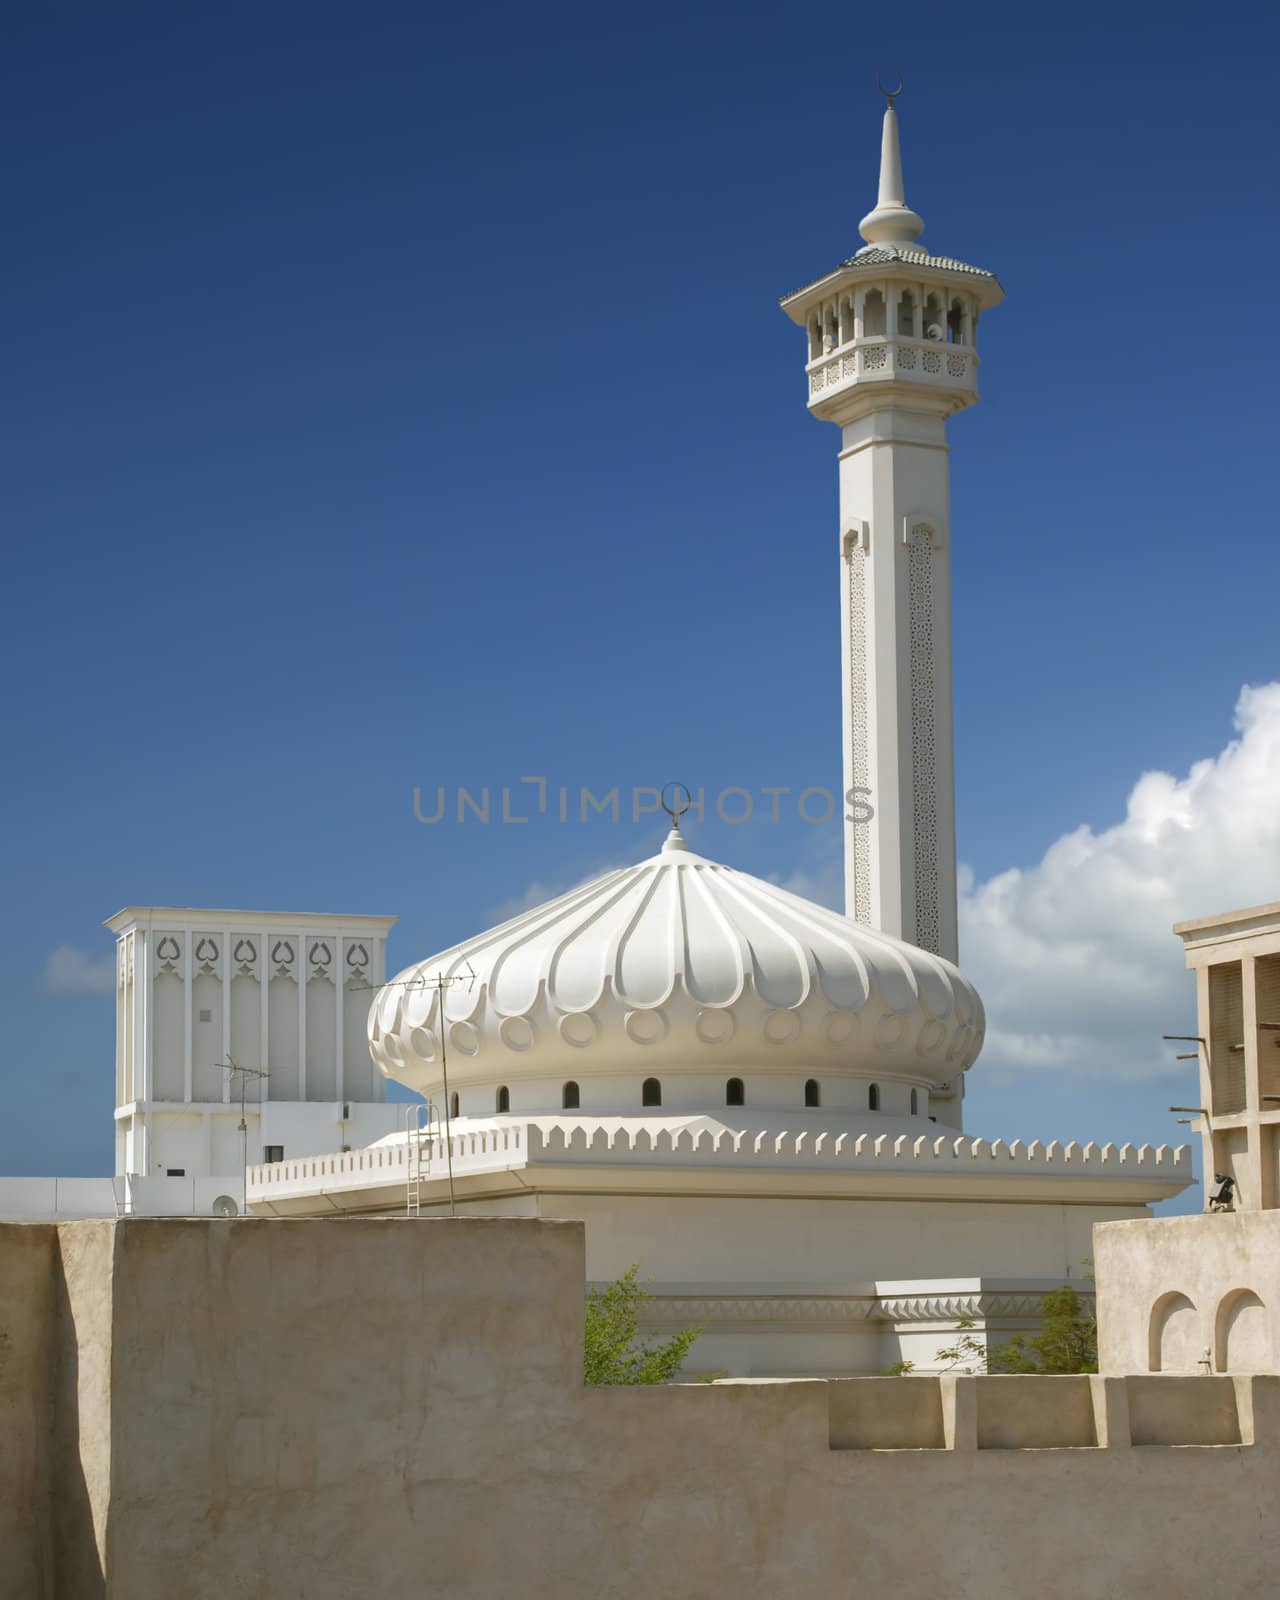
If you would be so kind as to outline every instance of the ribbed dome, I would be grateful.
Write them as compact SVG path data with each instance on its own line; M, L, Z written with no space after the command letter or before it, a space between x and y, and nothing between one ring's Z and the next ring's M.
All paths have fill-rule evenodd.
M659 855L607 874L401 973L378 993L371 1008L369 1034L373 1056L385 1073L422 1091L438 1083L439 1015L433 979L474 970L475 984L450 986L445 1006L450 1080L471 1083L567 1073L583 1079L595 1072L753 1067L771 1070L837 1067L870 1073L888 1069L942 1082L971 1064L981 1046L985 1018L977 992L949 962L746 874L704 859L673 832Z

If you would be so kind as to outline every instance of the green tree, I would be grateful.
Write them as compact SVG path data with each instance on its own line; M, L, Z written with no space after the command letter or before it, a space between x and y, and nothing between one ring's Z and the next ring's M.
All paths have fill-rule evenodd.
M988 1368L988 1352L981 1340L974 1336L975 1318L966 1312L957 1319L957 1330L958 1336L953 1345L937 1349L935 1356L939 1371L952 1372L958 1369L966 1373L985 1373Z
M992 1348L988 1360L989 1370L998 1373L1080 1374L1098 1372L1096 1316L1088 1310L1077 1291L1071 1286L1066 1285L1047 1293L1041 1300L1042 1327L1035 1335L1016 1335L1008 1343Z
M953 1343L935 1352L936 1371L946 1372L1059 1375L1097 1373L1097 1319L1073 1287L1066 1285L1045 1294L1039 1303L1042 1320L1040 1331L1031 1335L1017 1334L1009 1342L987 1348L974 1333L975 1319L966 1313L957 1319L957 1337ZM914 1370L914 1362L903 1360L888 1368L886 1375L906 1375Z
M641 1308L652 1297L638 1280L638 1264L633 1264L619 1279L605 1287L588 1291L586 1307L584 1372L586 1384L599 1386L664 1384L677 1377L689 1351L702 1330L699 1326L686 1329L665 1340L638 1337L638 1325Z

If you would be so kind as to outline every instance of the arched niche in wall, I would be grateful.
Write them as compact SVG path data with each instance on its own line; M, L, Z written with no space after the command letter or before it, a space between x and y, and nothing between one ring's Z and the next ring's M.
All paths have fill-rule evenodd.
M1263 1302L1255 1292L1241 1288L1227 1293L1220 1302L1215 1320L1215 1366L1217 1371L1246 1372L1264 1372L1273 1370L1271 1333L1267 1311Z
M1198 1312L1190 1298L1180 1292L1170 1292L1160 1297L1153 1306L1149 1326L1149 1370L1156 1372L1197 1372L1202 1354Z

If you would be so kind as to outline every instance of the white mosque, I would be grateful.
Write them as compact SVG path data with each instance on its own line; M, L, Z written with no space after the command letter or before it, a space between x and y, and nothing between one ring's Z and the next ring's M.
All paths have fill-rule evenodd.
M609 1281L636 1262L655 1289L654 1326L702 1325L698 1363L734 1374L867 1372L906 1358L925 1368L962 1317L1000 1338L1033 1320L1045 1288L1087 1274L1095 1222L1139 1217L1192 1182L1188 1149L987 1140L963 1131L964 1081L984 1041L982 1000L958 968L951 676L947 418L977 401L978 321L1003 295L992 273L919 248L923 222L906 204L893 98L883 121L879 192L857 253L781 303L806 334L809 410L839 427L846 914L840 915L694 852L677 823L658 852L385 979L386 940L394 919L131 907L108 921L118 941L116 1179L0 1180L0 1218L138 1214L304 1216L455 1213L586 1220L589 1277ZM386 1104L386 1079L420 1092L427 1106Z
M963 1132L964 1079L984 1040L982 1001L958 969L951 677L947 418L977 401L978 320L1003 297L993 274L919 248L923 222L906 204L893 98L884 114L878 203L861 224L864 248L781 303L806 333L809 409L839 427L846 911L842 916L694 852L676 824L660 851L406 969L379 990L369 1014L368 1045L378 1069L426 1097L430 1119L356 1149L293 1153L249 1168L245 1199L259 1216L458 1213L586 1220L589 1277L607 1281L637 1262L654 1287L657 1326L702 1325L698 1363L735 1374L867 1372L906 1357L925 1367L962 1316L1000 1337L1032 1320L1045 1288L1086 1274L1095 1222L1139 1217L1192 1181L1187 1149L988 1140Z

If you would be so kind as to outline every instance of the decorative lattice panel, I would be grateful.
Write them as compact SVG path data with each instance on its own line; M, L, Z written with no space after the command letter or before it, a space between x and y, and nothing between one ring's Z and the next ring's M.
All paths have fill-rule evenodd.
M1280 1023L1280 955L1258 957L1256 964L1257 1019L1259 1023ZM1261 1095L1280 1095L1280 1032L1260 1028L1258 1039L1260 1090ZM1267 1105L1264 1101L1263 1110L1276 1110L1276 1104Z
M1245 1110L1245 1059L1243 1051L1237 1048L1243 1041L1243 999L1241 962L1215 964L1209 968L1209 1043L1212 1093L1211 1112L1215 1115L1228 1115Z
M867 618L867 552L859 541L851 541L847 552L848 636L849 672L848 699L851 751L851 782L858 800L867 800L870 786L869 748ZM852 845L854 902L850 910L855 921L872 925L870 850L870 822L855 822L846 826L852 827Z
M915 943L937 954L941 944L938 851L938 793L936 705L936 667L934 643L934 558L932 529L923 525L912 528L908 550L908 573L913 827L915 895Z

